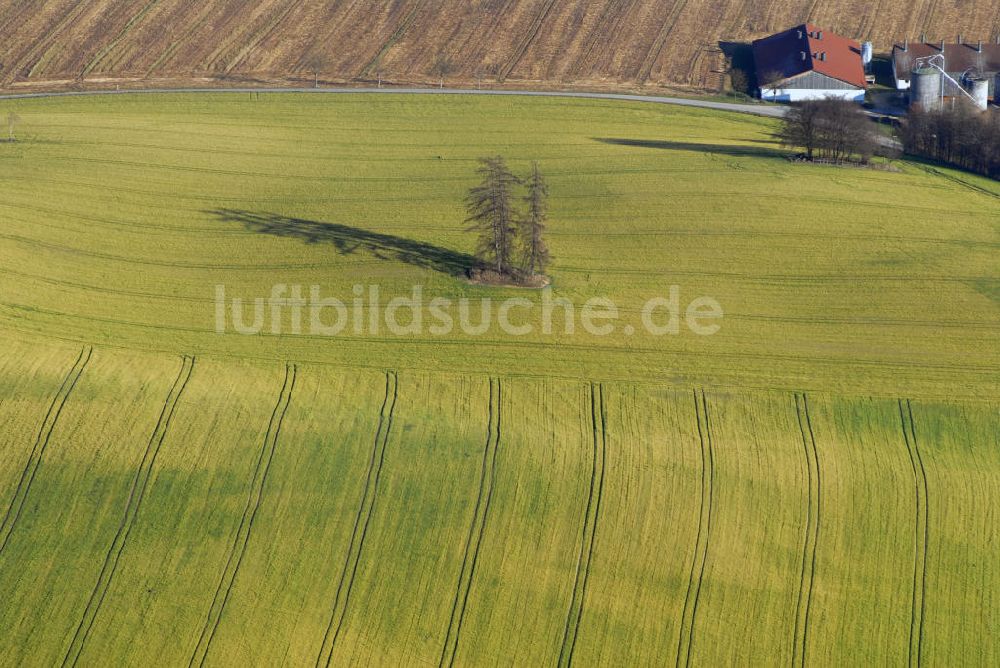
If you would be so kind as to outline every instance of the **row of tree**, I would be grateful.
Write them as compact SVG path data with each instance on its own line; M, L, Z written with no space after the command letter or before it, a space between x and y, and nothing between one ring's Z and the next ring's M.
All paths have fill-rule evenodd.
M466 200L468 212L467 230L478 235L476 258L496 273L498 281L529 282L544 273L550 258L544 237L548 206L548 187L537 162L532 165L531 172L527 178L522 178L511 172L502 156L481 158L478 173L482 178L481 183L470 190Z
M943 162L993 178L1000 178L1000 113L984 113L963 102L950 109L931 110L913 109L901 127L900 136L905 153Z
M777 136L784 146L803 149L805 158L809 160L827 160L837 162L858 161L866 164L878 151L880 140L877 128L860 106L852 102L831 98L807 101L789 108Z

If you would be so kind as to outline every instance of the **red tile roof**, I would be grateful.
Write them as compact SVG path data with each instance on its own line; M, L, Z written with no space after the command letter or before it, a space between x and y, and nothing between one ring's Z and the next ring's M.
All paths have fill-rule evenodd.
M812 24L804 24L781 33L752 42L758 78L774 73L780 74L784 80L812 71L816 72L863 89L867 87L861 55L861 44L855 41L822 29ZM807 54L803 61L802 53Z

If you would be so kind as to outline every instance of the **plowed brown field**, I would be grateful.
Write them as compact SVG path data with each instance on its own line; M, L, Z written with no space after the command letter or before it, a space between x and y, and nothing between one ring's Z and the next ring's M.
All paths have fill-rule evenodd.
M613 86L678 85L714 89L722 83L725 57L718 43L752 39L807 20L857 39L871 39L882 49L905 37L954 38L961 32L969 39L989 38L1000 33L1000 4L992 0L792 0L787 2L739 0L380 0L263 0L251 3L234 0L2 0L0 8L0 88L55 81L65 83L113 79L147 80L209 78L311 79L318 68L324 81L367 81L381 74L386 80L410 83L432 82L438 69L447 69L450 83L470 83L478 79L562 86L609 85ZM438 68L444 59L451 67Z

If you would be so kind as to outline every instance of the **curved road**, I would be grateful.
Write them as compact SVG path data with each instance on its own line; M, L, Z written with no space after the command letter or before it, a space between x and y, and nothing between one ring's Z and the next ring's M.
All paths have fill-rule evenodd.
M175 89L153 89L25 93L0 95L0 100L103 95L192 93L297 93L324 94L360 94L460 95L520 96L611 100L665 104L749 114L780 119L785 115L787 107L762 103L758 104L736 104L683 98L607 93L528 91L486 90L437 88L214 88L179 88Z

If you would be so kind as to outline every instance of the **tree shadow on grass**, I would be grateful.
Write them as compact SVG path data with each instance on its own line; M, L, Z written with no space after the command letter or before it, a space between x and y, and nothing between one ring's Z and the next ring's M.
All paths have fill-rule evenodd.
M475 257L461 252L406 238L356 228L340 224L232 209L216 209L207 212L217 217L220 221L241 224L252 232L280 237L298 239L308 244L330 244L340 255L349 255L362 252L382 260L400 262L454 276L466 276L481 264Z
M787 158L791 153L774 147L712 144L690 142L683 142L664 140L646 140L619 138L595 138L596 141L607 144L622 146L663 150L691 151L741 157Z

